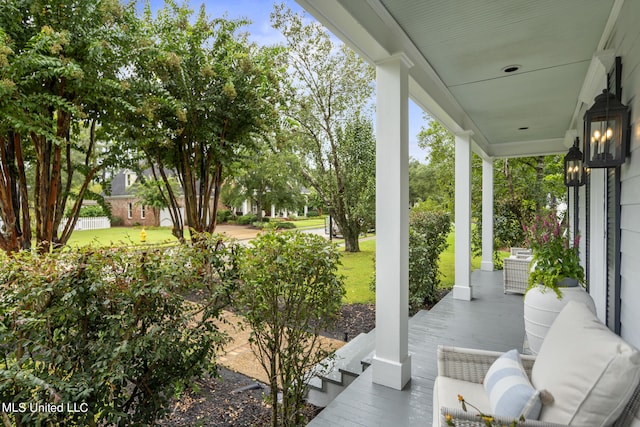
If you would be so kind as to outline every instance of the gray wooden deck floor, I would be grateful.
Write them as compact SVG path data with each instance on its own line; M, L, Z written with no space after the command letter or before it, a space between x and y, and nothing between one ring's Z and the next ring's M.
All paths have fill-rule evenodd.
M503 294L502 271L490 272L473 271L472 276L474 299L470 301L453 300L450 293L431 310L418 313L409 322L409 351L412 355L412 380L401 392L372 383L370 368L359 377L312 421L308 426L364 426L368 427L379 426L403 427L408 426L432 426L432 390L437 371L436 360L436 349L439 344L502 351L516 348L522 351L524 339L523 300L521 295Z

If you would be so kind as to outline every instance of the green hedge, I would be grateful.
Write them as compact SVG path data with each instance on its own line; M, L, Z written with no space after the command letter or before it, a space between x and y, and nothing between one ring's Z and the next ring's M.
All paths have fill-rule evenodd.
M447 237L451 229L451 219L449 213L436 211L413 210L410 215L409 226L409 309L412 314L421 309L426 305L431 305L437 302L440 296L439 288L441 284L439 266L439 256L447 247ZM375 292L375 273L370 288Z
M295 224L290 222L282 221L271 221L273 222L266 221L261 222L253 222L253 227L261 229L274 229L278 230L291 229L296 229Z
M248 214L238 217L237 222L238 224L243 225L248 225L254 223L257 219L257 215L253 214Z
M235 285L235 245L222 245L222 238L213 236L199 239L193 246L182 245L161 249L131 250L124 248L86 248L45 255L24 252L3 260L3 268L0 272L0 373L0 401L33 404L69 404L84 408L87 412L31 412L6 414L14 425L151 425L168 412L170 398L193 382L192 378L215 370L214 354L224 340L211 321L218 315ZM205 308L185 301L182 295L195 286L200 287L211 304Z
M87 206L81 206L80 210L79 217L83 218L92 217L96 217L107 216L107 215L101 206L97 205L89 205ZM71 211L71 206L65 210L65 216L69 218Z
M412 211L410 217L409 240L409 300L410 310L414 312L420 309L426 304L431 305L438 301L440 282L439 259L440 255L447 247L447 237L451 230L451 218L449 213L433 211Z
M216 214L216 219L217 223L223 223L227 222L233 218L233 213L229 210L218 210Z

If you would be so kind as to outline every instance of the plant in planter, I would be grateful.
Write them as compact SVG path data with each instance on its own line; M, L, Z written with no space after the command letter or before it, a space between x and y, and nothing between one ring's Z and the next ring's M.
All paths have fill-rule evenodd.
M585 304L592 312L596 312L595 305L590 295L579 284L585 285L585 277L584 270L580 263L578 247L578 237L572 243L567 229L558 219L556 213L553 209L545 215L537 217L535 223L525 229L528 244L533 251L532 270L529 276L529 286L524 299L524 321L529 349L536 355L551 325L564 306L571 300L578 301Z
M536 217L536 221L530 226L523 227L527 237L527 242L533 253L533 263L534 267L529 276L529 289L539 285L553 290L559 298L563 297L559 287L575 286L578 284L585 285L585 279L584 269L580 263L578 244L579 240L579 235L571 242L568 229L558 219L555 210L551 210L546 215Z

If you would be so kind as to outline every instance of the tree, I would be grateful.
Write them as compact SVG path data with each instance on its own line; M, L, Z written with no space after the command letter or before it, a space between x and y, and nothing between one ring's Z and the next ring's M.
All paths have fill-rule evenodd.
M375 182L375 146L370 119L364 115L373 92L374 70L345 45L335 46L326 31L317 23L304 24L302 17L294 13L283 5L278 5L271 17L273 26L282 32L286 40L295 96L289 105L288 114L301 162L301 173L310 187L314 188L345 238L345 251L354 252L359 251L359 233L369 227L374 214Z
M274 233L268 232L257 237L238 259L241 282L237 304L251 328L251 346L269 379L272 403L272 426L296 426L305 424L301 411L306 385L306 376L309 371L328 356L328 352L320 347L319 332L331 328L340 312L342 298L345 292L342 278L336 275L340 257L336 249L320 236L295 232ZM275 397L280 386L282 390L282 404L278 403Z
M417 203L426 201L430 195L437 193L437 184L435 183L434 172L431 168L415 159L410 159L409 166L409 200L412 205Z
M184 240L178 197L170 187L165 170L173 170L183 190L185 218L193 239L199 232L213 232L225 171L238 157L240 152L253 152L256 148L257 135L267 135L277 123L277 107L280 103L280 74L283 70L278 48L261 48L248 43L245 36L239 36L236 32L245 22L222 19L208 20L203 5L194 22L190 21L192 13L188 8L177 6L173 0L168 0L154 20L149 5L145 8L143 29L134 69L127 83L130 89L130 104L127 112L122 118L123 133L138 145L159 179L163 180L174 224L173 232L179 239Z
M530 223L537 214L541 214L547 206L555 207L565 198L566 190L563 180L563 157L557 156L543 156L501 159L494 162L494 184L495 214L494 223L495 245L496 249L513 246L522 246L524 242L524 226Z
M295 162L292 153L285 150L281 150L265 143L260 150L253 154L253 158L247 160L235 180L238 185L243 191L246 199L252 201L257 209L257 220L262 221L262 211L273 205L279 208L296 209L302 202L301 186L298 182L297 175L292 172L292 166Z
M455 195L455 143L454 136L438 122L434 120L429 120L429 125L428 129L422 128L418 136L418 145L422 148L428 150L427 161L427 167L430 172L433 186L430 188L431 192L427 195L425 200L429 200L433 205L441 207L444 211L453 212ZM425 115L425 120L430 118Z
M136 32L136 24L133 6L125 7L114 1L79 2L72 0L62 0L54 2L33 0L12 0L0 3L0 216L4 224L0 239L0 247L9 253L30 248L32 237L31 221L35 224L35 236L40 252L65 244L75 225L83 199L90 195L89 187L101 169L117 160L117 151L98 153L100 126L109 123L121 98L120 73L127 63L131 42ZM59 236L58 230L70 196L75 199L69 220ZM73 182L80 176L81 185L76 193L72 192ZM83 135L82 128L89 129Z
M566 191L562 179L563 165L561 156L539 156L533 157L499 159L494 161L494 247L496 251L504 247L524 245L523 226L528 222L547 205L556 206L564 197ZM450 212L454 206L455 182L455 137L436 121L430 121L428 129L422 129L419 135L419 145L429 151L427 158L427 167L435 185L431 187L425 200L432 206L439 207ZM481 254L482 216L482 169L480 157L473 153L472 160L472 216L474 220L473 239L474 254ZM410 177L417 177L417 172L411 173L412 169L419 170L417 165L410 166ZM500 264L499 258L495 252L494 261ZM410 180L410 185L418 179Z

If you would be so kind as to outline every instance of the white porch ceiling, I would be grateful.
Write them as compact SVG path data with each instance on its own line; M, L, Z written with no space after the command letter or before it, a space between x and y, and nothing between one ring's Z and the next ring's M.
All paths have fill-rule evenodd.
M486 157L518 156L566 152L565 135L571 128L581 104L579 97L594 54L605 46L611 26L608 22L622 0L313 0L296 0L308 11L341 39L373 63L397 52L404 52L414 64L410 72L410 90L412 99L452 131L472 131L476 151ZM502 69L514 65L521 67L516 72L506 73Z

